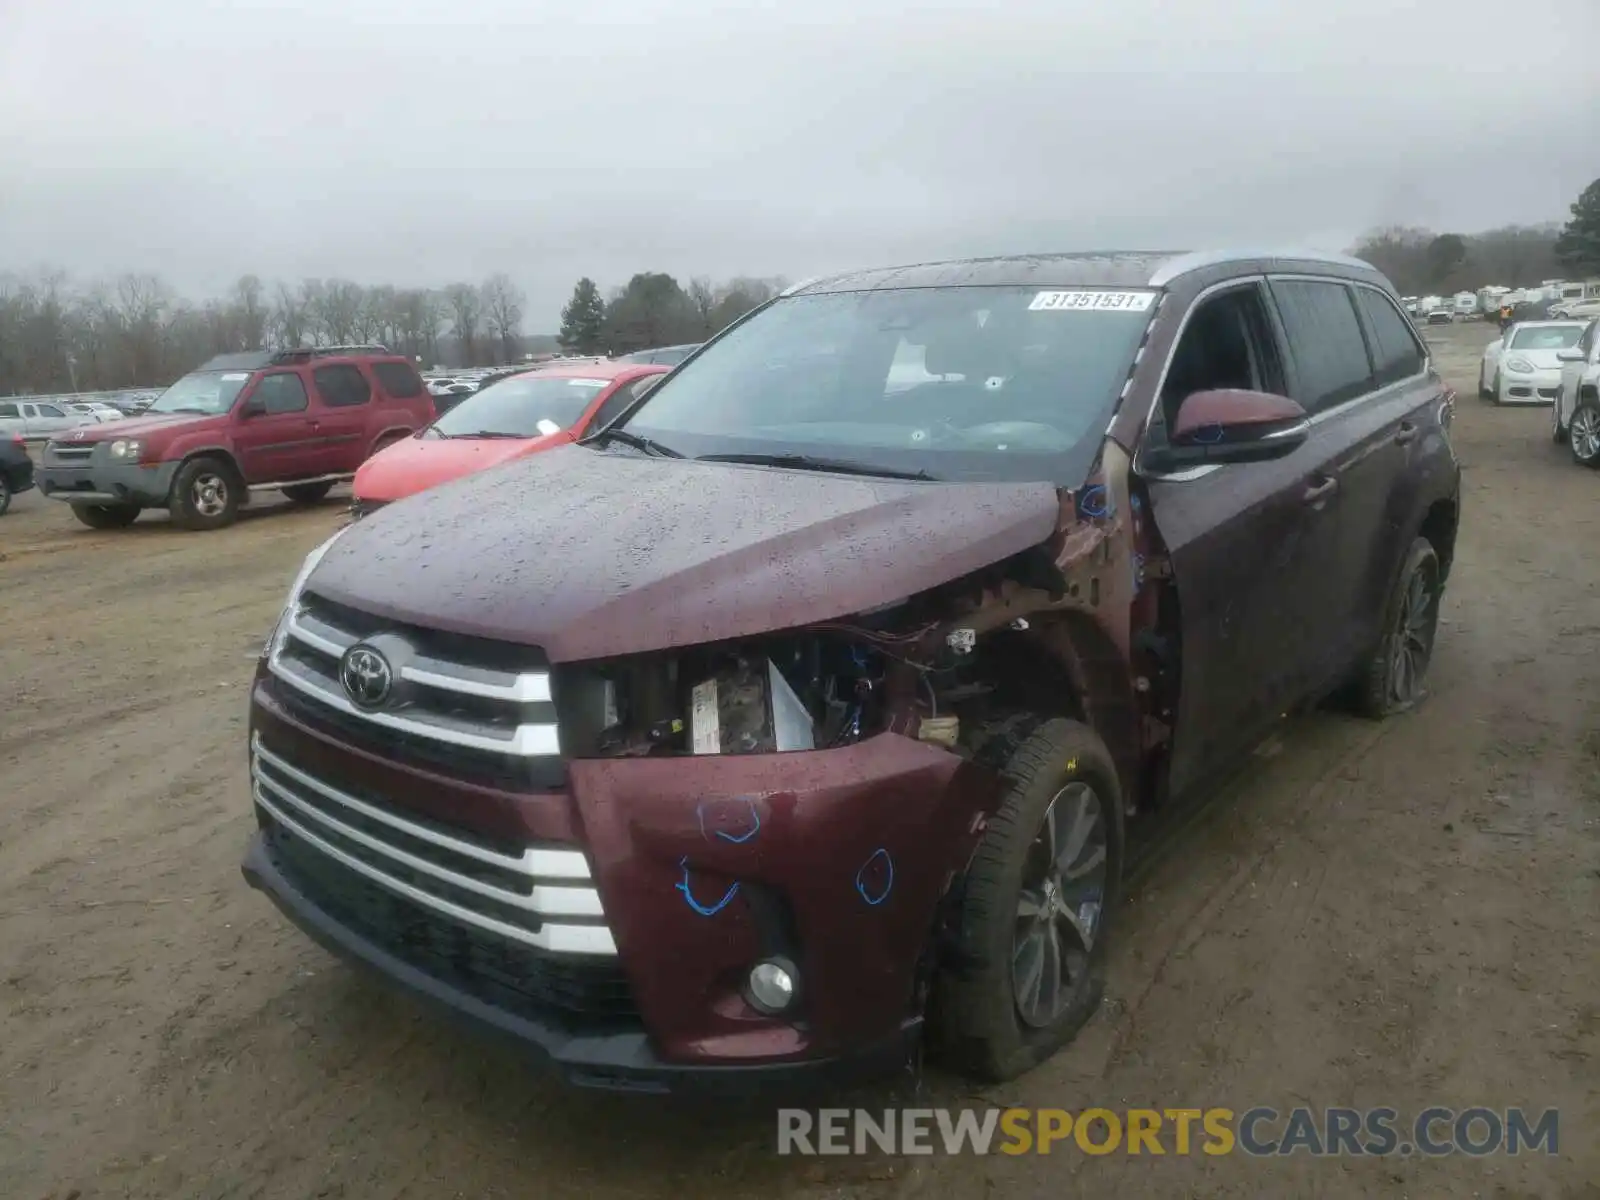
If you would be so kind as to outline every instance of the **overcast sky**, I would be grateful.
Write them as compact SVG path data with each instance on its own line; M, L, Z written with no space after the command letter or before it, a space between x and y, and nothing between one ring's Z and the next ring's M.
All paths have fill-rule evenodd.
M1401 222L1462 231L1560 218L1600 166L1600 0L990 0L805 0L678 3L650 0L0 0L0 270L55 264L78 276L152 269L191 295L220 290L241 273L432 285L507 270L528 293L527 332L552 331L575 278L588 273L607 289L642 269L705 276L807 274L843 267L1023 250L1301 243L1338 249L1373 224Z

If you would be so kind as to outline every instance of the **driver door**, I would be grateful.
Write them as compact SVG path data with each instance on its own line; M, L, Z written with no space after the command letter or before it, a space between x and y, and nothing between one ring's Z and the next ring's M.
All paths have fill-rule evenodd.
M1153 520L1168 552L1179 599L1182 667L1169 780L1173 793L1181 793L1254 747L1291 703L1310 670L1313 643L1329 610L1327 571L1338 562L1338 488L1328 486L1329 449L1315 428L1305 444L1279 460L1200 467L1166 474L1141 469L1145 449L1164 443L1167 429L1187 395L1214 388L1244 388L1291 396L1294 392L1283 337L1261 281L1248 281L1202 297L1190 311L1167 365L1161 396L1134 463L1149 499Z
M309 403L306 385L299 371L291 369L261 374L239 402L234 433L235 448L248 485L303 478L316 472L306 469L307 462L317 463L322 437ZM244 415L250 405L258 404L265 410Z

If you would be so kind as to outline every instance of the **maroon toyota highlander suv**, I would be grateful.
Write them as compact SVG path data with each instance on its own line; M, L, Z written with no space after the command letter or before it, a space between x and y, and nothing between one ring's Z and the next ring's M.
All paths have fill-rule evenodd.
M244 875L319 942L467 1018L538 1050L574 1083L615 1089L742 1089L902 1066L923 1043L969 1073L1002 1080L1041 1062L1096 1011L1124 862L1125 826L1236 763L1285 712L1337 695L1377 718L1419 701L1456 536L1459 472L1448 434L1455 404L1385 278L1358 260L1304 255L1112 254L1004 258L842 274L796 287L718 336L608 425L573 445L444 485L345 528L306 559L253 682L248 742L256 819Z

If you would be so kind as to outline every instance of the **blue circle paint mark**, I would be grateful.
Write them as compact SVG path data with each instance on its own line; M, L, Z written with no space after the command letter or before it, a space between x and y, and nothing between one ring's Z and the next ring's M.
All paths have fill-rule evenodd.
M710 802L702 802L697 808L697 818L703 838L709 841L713 836L734 844L744 844L754 839L761 829L761 819L754 801L747 797L739 797L736 802L741 802L748 808L749 820L748 828L741 834L736 835L721 829L708 829L706 819L706 808Z
M1104 485L1096 484L1085 489L1079 500L1079 507L1083 515L1092 518L1101 518L1107 516L1109 512L1109 503Z
M683 895L690 908L703 918L713 916L727 906L738 892L740 886L738 882L734 882L717 902L708 906L697 901L692 891L690 873L687 856L679 861L682 872L682 878L675 886Z
M1203 444L1214 444L1219 443L1223 440L1225 431L1221 424L1210 424L1198 428L1193 432L1192 437L1195 442Z
M894 883L894 868L892 859L886 849L878 847L858 871L855 881L856 890L869 906L878 906L888 899Z

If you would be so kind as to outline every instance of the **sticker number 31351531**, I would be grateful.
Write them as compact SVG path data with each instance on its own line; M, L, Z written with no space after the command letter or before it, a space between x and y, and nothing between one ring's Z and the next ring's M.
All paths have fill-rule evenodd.
M1029 310L1074 311L1121 311L1142 312L1150 309L1156 294L1151 291L1078 290L1074 291L1040 291L1029 304Z

